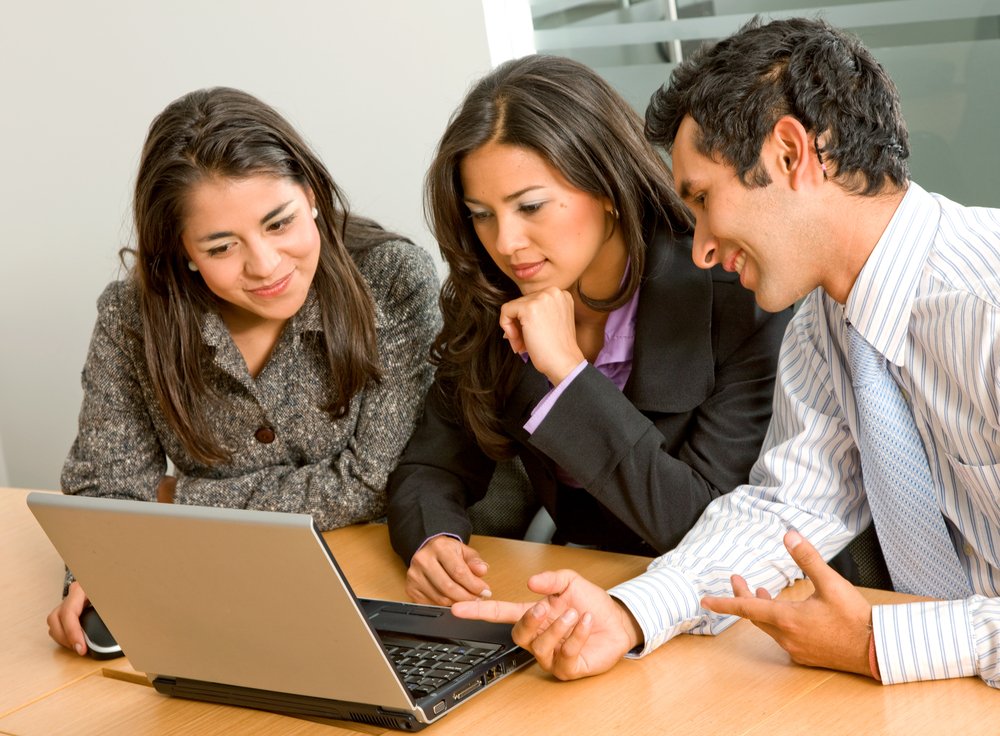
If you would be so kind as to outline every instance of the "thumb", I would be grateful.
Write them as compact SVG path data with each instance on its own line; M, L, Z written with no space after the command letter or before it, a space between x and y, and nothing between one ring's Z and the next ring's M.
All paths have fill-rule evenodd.
M559 595L566 591L572 582L579 577L578 573L572 570L563 569L556 571L548 571L536 574L529 578L528 583L528 588L534 592L541 595Z
M488 563L482 559L476 550L467 545L463 545L463 557L466 563L473 572L475 574L480 577L484 576L487 572L489 567Z
M837 580L842 580L841 576L829 566L815 547L798 532L794 530L789 530L784 537L784 543L793 559L807 577L812 581L817 593L821 593L823 588Z

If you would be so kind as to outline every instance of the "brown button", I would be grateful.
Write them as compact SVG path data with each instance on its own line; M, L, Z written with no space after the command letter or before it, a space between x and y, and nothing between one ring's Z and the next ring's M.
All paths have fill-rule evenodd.
M255 437L260 443L269 444L273 442L276 436L274 431L271 427L263 426L256 430Z

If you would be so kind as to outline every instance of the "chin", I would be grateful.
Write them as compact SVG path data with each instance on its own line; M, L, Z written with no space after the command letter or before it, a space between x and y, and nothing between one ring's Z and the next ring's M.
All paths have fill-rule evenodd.
M755 292L755 299L758 306L765 311L775 313L782 311L795 303L795 299L784 298L760 292Z

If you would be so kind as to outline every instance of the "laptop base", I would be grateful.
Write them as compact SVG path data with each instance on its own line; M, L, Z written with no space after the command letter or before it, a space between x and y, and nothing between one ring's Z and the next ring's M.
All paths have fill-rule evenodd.
M421 723L411 713L390 711L369 705L336 701L324 698L268 691L245 687L178 678L158 676L152 682L154 688L163 695L256 709L296 716L359 722L380 727L412 732L425 728L428 724Z

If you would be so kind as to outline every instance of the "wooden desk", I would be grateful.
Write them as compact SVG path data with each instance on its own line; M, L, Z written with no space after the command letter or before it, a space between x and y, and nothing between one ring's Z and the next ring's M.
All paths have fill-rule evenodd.
M704 732L722 734L883 734L996 733L1000 696L975 678L884 687L859 676L794 666L780 647L751 625L741 622L718 637L681 636L643 660L623 662L606 675L570 683L559 683L534 666L515 674L430 727L430 734L631 734ZM47 638L44 616L58 601L62 565L23 503L26 492L0 488L0 573L4 602L0 608L4 653L0 667L0 733L22 736L70 734L302 734L399 733L362 725L321 723L245 709L161 697L121 660L110 668L60 649ZM524 580L532 571L572 566L606 587L643 571L648 559L491 538L475 538L474 545L491 562L490 585L497 596L524 598ZM331 532L324 536L359 596L403 599L404 568L389 548L384 526L366 525ZM869 590L872 601L894 600L895 594ZM809 583L801 583L785 594L804 596L810 592Z

